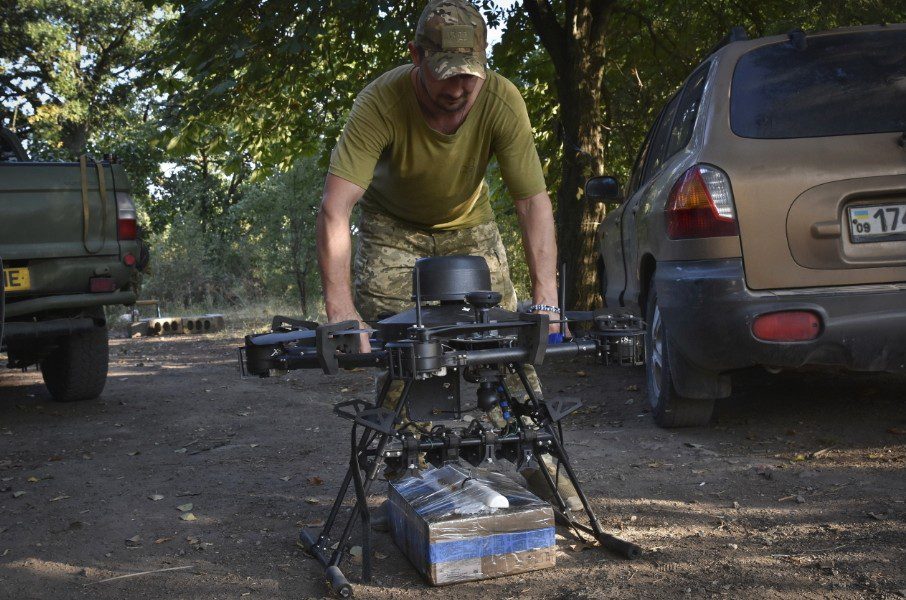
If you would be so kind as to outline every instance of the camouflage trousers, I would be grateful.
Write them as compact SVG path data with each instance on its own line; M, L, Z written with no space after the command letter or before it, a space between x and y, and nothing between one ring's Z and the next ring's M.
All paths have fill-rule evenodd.
M517 305L516 293L510 278L506 252L496 222L491 222L468 228L446 231L430 231L419 229L382 213L363 210L358 223L359 240L354 262L354 279L355 305L365 321L373 321L385 315L399 313L412 307L412 270L417 258L460 254L482 256L487 262L491 277L492 290L502 294L501 308L515 312ZM385 407L394 409L403 389L403 381L392 381ZM534 392L540 397L542 388L532 365L526 365L526 372ZM518 377L511 375L505 381L513 394L522 389ZM377 390L383 383L383 378L379 378Z

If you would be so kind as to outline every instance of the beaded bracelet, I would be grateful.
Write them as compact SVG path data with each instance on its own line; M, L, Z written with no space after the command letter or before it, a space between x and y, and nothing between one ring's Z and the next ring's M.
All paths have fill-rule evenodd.
M541 304L534 304L528 307L528 311L531 312L544 311L559 314L561 314L561 309L558 307L549 305Z

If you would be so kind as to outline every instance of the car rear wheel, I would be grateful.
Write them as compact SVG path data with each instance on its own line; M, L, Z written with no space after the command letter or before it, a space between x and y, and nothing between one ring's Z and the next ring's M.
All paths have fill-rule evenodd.
M674 352L658 304L657 290L652 282L648 296L646 308L646 368L648 396L655 422L660 426L666 428L700 426L706 425L710 422L713 412L714 400L682 397L676 390L671 372L670 355Z
M106 327L98 327L89 331L71 335L61 340L58 346L41 361L41 369L45 384L54 400L60 402L71 402L97 398L101 393L105 385L108 369L109 349Z

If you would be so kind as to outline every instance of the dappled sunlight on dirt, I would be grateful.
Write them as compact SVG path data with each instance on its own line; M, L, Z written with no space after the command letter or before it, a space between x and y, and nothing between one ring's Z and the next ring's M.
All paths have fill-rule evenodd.
M146 597L189 598L307 598L325 594L320 568L295 545L299 526L321 523L343 475L348 441L347 423L332 415L332 403L349 398L371 399L373 383L370 371L343 372L331 378L314 371L295 372L279 378L240 380L235 363L239 334L112 340L109 383L101 399L69 405L52 403L35 370L0 376L0 587L12 598ZM569 530L559 529L557 568L501 579L430 589L385 534L375 536L375 580L360 585L356 563L343 564L359 598L414 599L740 597L754 598L895 597L906 585L906 428L905 377L741 373L734 397L721 403L712 427L669 431L655 428L645 407L643 371L578 362L544 365L543 378L547 394L581 397L586 406L566 420L567 445L604 529L641 544L648 554L631 563L597 549L586 549ZM385 483L380 482L369 504L380 504Z

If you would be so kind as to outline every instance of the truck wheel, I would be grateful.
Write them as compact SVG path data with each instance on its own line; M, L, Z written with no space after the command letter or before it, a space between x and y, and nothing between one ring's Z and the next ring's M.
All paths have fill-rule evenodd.
M663 428L702 426L709 424L713 413L714 400L682 397L676 390L671 372L670 355L673 350L658 306L656 289L652 281L648 295L646 309L647 326L645 343L646 359L647 391L655 422Z
M86 332L75 334L61 340L59 344L41 363L41 370L45 384L54 400L60 402L71 402L95 398L100 395L105 385L108 368L108 340L106 327L99 327Z

